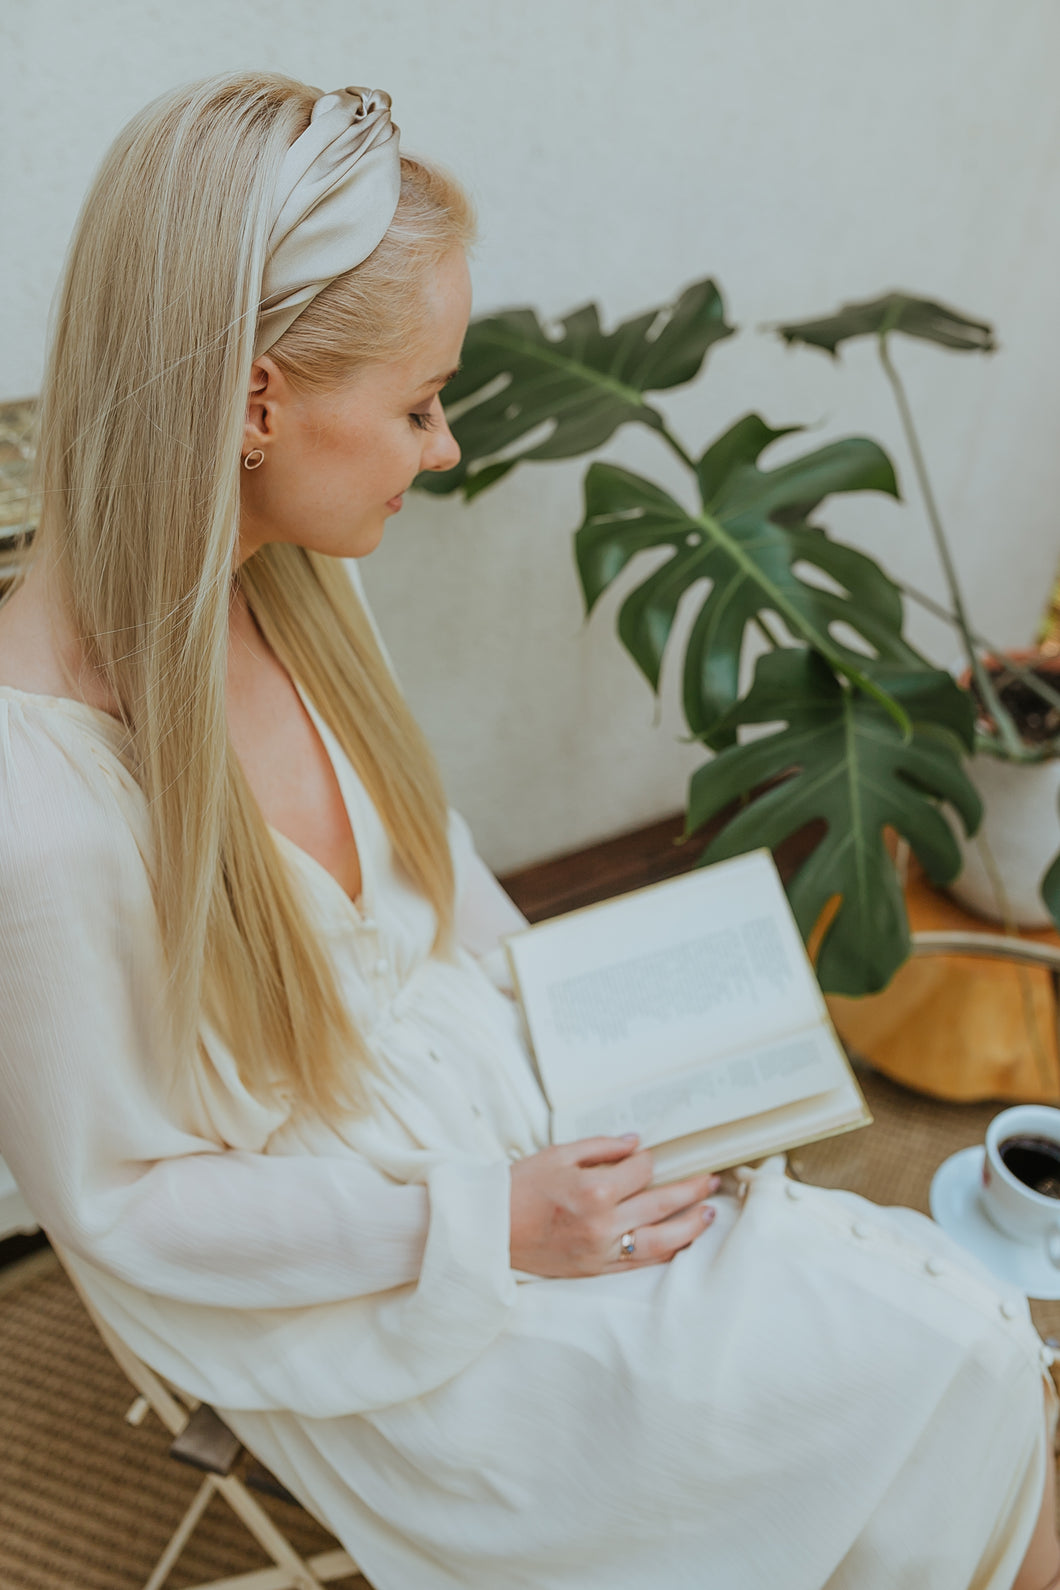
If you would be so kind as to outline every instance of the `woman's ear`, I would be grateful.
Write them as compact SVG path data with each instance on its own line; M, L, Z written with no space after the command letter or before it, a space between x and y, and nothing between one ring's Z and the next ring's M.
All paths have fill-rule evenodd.
M259 447L275 438L279 410L288 386L280 369L266 354L254 361L249 382L245 429L245 452Z

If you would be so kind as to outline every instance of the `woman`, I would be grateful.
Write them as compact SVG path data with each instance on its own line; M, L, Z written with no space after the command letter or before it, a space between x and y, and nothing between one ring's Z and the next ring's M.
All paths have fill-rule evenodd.
M386 94L350 88L326 96L277 76L241 76L197 84L149 106L117 140L88 199L69 259L42 408L42 520L31 568L0 617L0 1151L91 1301L136 1352L186 1390L214 1404L251 1448L348 1545L379 1590L528 1586L541 1590L909 1586L1039 1590L1060 1575L1042 1394L1044 1357L1021 1300L1007 1298L921 1218L788 1183L774 1164L719 1189L716 1177L650 1190L650 1156L623 1139L547 1148L547 1116L492 951L521 920L473 854L339 560L370 554L417 472L457 461L438 395L457 362L468 313L469 205L447 177L400 156Z

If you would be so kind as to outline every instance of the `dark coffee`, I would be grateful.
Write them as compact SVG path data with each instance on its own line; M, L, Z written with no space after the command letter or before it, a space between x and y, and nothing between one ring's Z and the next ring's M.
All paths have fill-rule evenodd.
M1022 1183L1039 1194L1060 1200L1060 1143L1042 1136L1020 1135L1008 1138L1000 1144L998 1152L1007 1169Z

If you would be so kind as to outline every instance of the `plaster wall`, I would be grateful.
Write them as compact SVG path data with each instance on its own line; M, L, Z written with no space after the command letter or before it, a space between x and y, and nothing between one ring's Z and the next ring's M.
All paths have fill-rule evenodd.
M1060 100L1055 92L1060 12L1049 0L860 0L728 0L299 0L185 0L177 7L154 0L4 0L0 8L0 133L4 243L0 265L0 398L31 394L39 383L49 303L78 202L107 143L129 115L154 94L189 78L253 65L286 71L327 88L354 81L390 90L405 146L448 163L473 191L483 234L473 265L477 310L529 302L556 316L593 297L610 320L664 300L689 281L713 273L744 333L714 351L705 378L665 401L673 426L692 452L750 407L774 423L808 422L819 441L854 431L877 436L893 451L909 500L905 507L867 496L832 509L829 524L936 597L942 588L890 399L868 347L847 354L837 367L815 352L788 353L754 328L768 320L802 317L896 285L933 295L998 323L1001 353L957 358L911 343L899 351L979 626L1005 644L1029 639L1060 554L1057 354L1060 350ZM576 846L678 808L698 753L681 743L672 669L658 715L647 688L613 638L614 592L584 625L569 544L580 515L580 463L522 468L474 504L413 498L362 572L406 690L437 748L454 802L468 815L485 855L499 870ZM604 455L683 490L679 474L653 437L623 430ZM917 616L913 634L942 663L954 658L954 642L939 624Z

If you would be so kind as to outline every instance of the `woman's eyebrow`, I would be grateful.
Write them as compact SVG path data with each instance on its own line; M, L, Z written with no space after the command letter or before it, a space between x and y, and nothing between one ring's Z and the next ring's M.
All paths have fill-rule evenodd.
M430 386L438 386L439 388L447 384L458 372L462 366L458 365L448 372L431 378L422 384L420 390L424 390Z

